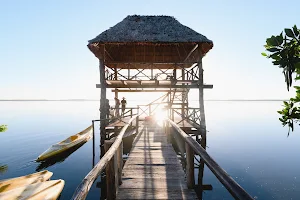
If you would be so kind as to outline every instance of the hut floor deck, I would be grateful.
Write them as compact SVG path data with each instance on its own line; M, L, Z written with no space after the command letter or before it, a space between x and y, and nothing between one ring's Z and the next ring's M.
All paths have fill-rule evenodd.
M187 189L185 174L174 150L171 144L168 143L166 135L163 131L163 129L157 126L145 125L143 129L138 134L133 144L132 149L122 171L122 184L119 189L117 195L117 199L198 199L194 189Z

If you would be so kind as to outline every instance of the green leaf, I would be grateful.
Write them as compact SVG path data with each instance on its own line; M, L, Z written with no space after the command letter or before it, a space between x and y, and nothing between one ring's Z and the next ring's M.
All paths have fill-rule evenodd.
M281 50L277 48L270 48L265 50L272 52L277 52Z
M284 29L287 36L290 37L294 38L295 37L293 31L290 29Z
M300 69L300 62L296 63L295 63L294 67Z
M280 45L279 41L276 40L278 39L274 36L272 36L272 37L267 39L266 42L268 46L276 46Z
M296 25L294 25L293 29L295 36L298 36L299 34L299 30L298 30Z
M276 52L278 53L271 54L269 57L277 61L280 61L281 57L279 56L280 54L280 52Z
M264 52L262 52L261 55L266 57L268 55Z
M278 36L276 36L276 39L278 43L278 45L281 45L283 42L283 34L282 33Z

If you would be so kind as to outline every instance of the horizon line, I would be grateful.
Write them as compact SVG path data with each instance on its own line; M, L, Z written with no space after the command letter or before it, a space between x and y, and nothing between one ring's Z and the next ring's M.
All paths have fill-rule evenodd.
M100 101L100 99L0 99L0 101ZM287 99L204 99L204 101L290 101ZM128 99L131 101L144 101L142 100L132 100ZM197 100L188 100L191 101L199 101ZM114 99L109 99L112 100Z

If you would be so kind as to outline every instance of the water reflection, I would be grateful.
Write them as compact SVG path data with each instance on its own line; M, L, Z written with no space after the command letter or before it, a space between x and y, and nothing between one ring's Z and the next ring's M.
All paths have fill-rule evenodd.
M8 166L6 165L1 165L0 163L0 174L2 174L6 172L8 168Z
M60 163L62 162L69 157L69 156L83 145L86 143L81 143L77 145L76 145L65 151L61 153L54 157L46 159L45 161L41 161L39 165L36 168L36 170L37 172L47 168L51 166L57 164L55 163Z

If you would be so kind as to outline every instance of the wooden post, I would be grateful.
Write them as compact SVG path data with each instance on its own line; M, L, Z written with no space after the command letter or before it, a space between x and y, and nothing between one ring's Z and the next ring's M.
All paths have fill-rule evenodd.
M115 154L108 163L105 170L106 174L106 186L107 200L115 200L118 186L118 168L117 159L117 155ZM113 143L112 141L106 140L104 144L104 148L106 152L107 152L110 147Z
M130 108L130 118L132 118L133 114L132 108ZM130 124L130 128L132 128L132 121Z
M94 124L94 120L92 120L93 134L93 168L95 164L95 137Z
M185 89L182 89L181 94L181 101L182 99L181 104L181 112L182 118L185 118L184 106L186 105L184 105L185 101L184 97L185 98L184 96L186 92ZM182 71L182 79L184 82L185 78L185 71L183 67L181 71Z
M171 109L171 113L172 121L174 121L174 109Z
M189 146L189 144L185 142L186 156L186 170L187 184L188 188L194 188L195 184L194 173L194 153L193 149Z
M205 116L204 105L203 82L203 74L202 57L201 48L199 48L200 58L198 62L199 74L199 97L200 115L200 132L202 140L205 140L206 142L206 127Z
M106 114L107 109L106 108L106 89L105 70L104 61L103 59L99 59L99 63L100 79L101 90L100 95L101 93L100 100L100 139L101 153L101 157L99 158L103 157L104 153L104 143L106 135L106 133L105 128L107 123L105 119L107 115Z
M199 195L199 199L202 199L204 187L203 188L203 183L204 167L204 163L203 159L200 158L200 161L198 171L198 188L199 186L198 190L200 190Z
M118 171L118 184L121 185L122 183L122 176L123 160L123 141L122 141L118 149L117 153L117 157Z
M139 124L139 106L137 107L137 111L136 124L136 134L138 134Z
M166 119L165 121L166 132L167 138L167 140L170 144L171 140L170 127L170 125L168 121Z

